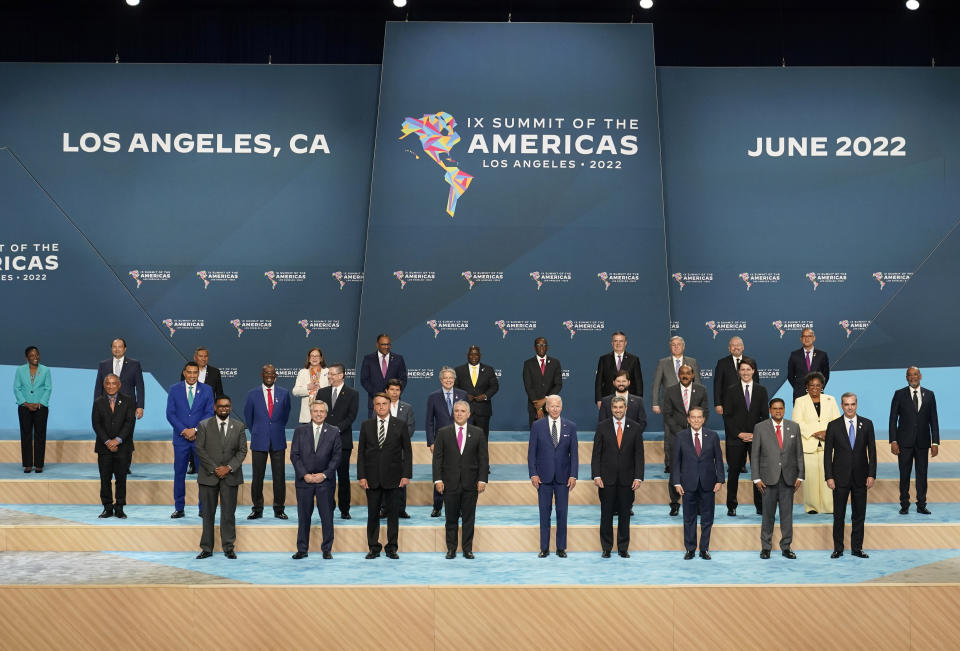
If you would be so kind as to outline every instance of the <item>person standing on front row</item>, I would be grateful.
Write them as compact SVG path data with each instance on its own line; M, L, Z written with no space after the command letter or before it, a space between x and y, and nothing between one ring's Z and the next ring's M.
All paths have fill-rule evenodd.
M908 386L895 391L891 405L889 427L889 439L892 453L898 456L900 500L900 515L909 513L909 488L911 473L915 464L916 472L916 504L918 513L927 515L931 513L927 507L927 481L928 455L934 457L938 456L940 439L935 393L920 386L922 375L919 368L912 366L906 372Z
M704 407L691 407L687 415L689 427L677 433L670 482L682 499L683 509L685 560L692 560L697 548L697 516L700 515L701 534L699 543L700 557L706 560L711 560L709 549L715 506L715 496L724 482L723 459L717 432L703 427L706 417Z
M325 422L328 410L327 403L315 400L310 407L311 422L299 426L295 429L291 446L290 460L295 472L295 480L298 514L297 552L291 557L296 560L308 557L311 519L315 503L321 519L322 535L321 550L324 559L331 559L334 536L332 492L336 489L335 479L342 452L340 432L337 428Z
M126 478L135 420L135 404L132 398L119 394L120 384L119 378L111 372L104 380L105 393L94 401L91 419L96 438L95 445L95 452L98 456L98 466L101 485L100 494L103 510L99 518L115 517L125 519L124 507L126 503ZM112 477L115 481L115 500L111 484Z
M778 397L769 402L769 419L761 421L754 427L753 434L751 463L753 483L762 495L761 558L768 559L770 555L775 516L778 506L780 512L781 554L788 559L795 559L796 555L791 548L793 535L792 522L794 495L804 480L804 458L799 425L795 422L785 419L785 402Z
M578 445L576 423L561 416L563 404L559 395L547 395L544 402L548 415L532 423L528 448L528 468L532 484L538 493L540 524L540 551L537 557L542 558L549 556L549 543L553 505L556 504L556 552L558 557L566 558L568 494L575 488L578 475Z

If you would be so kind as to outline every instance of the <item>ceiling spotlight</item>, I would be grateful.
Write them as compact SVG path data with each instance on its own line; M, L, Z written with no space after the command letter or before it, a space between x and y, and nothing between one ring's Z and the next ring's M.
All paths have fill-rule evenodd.
M132 7L137 6L140 4L140 0L126 0L127 5Z
M393 0L393 3L396 7L401 8L406 6L407 4L407 0Z
M645 9L651 9L653 6L653 0L639 0L639 4L640 8Z
M907 0L905 5L908 10L915 10L919 9L920 4L918 0Z

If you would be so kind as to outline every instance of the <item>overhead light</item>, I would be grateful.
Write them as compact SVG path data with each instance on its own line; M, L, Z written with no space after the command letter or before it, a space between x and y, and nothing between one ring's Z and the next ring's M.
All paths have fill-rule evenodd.
M406 6L407 4L407 0L393 0L393 3L396 7L401 8Z
M645 9L650 9L652 8L654 3L653 0L639 0L639 4L640 8Z
M132 7L137 6L140 4L140 0L126 0L127 5Z
M920 5L919 0L907 0L905 5L908 10L915 10L919 9Z

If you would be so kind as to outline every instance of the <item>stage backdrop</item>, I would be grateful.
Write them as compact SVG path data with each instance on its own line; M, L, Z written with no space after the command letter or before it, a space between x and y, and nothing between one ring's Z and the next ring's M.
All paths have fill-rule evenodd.
M0 287L6 314L1 356L6 364L22 363L24 345L37 344L45 365L92 369L108 356L112 337L126 337L129 353L165 387L179 380L180 368L201 343L211 349L211 363L224 371L226 389L240 408L245 392L259 383L260 366L269 361L281 369L279 383L289 388L311 345L321 345L328 360L344 360L352 368L356 336L379 67L367 66L0 65L0 147L0 213L2 221ZM165 395L147 394L147 423L164 428ZM93 374L87 396L73 414L78 427L88 426ZM54 401L65 396L54 373Z
M522 362L533 355L533 339L543 335L564 370L564 412L590 431L597 421L592 389L598 356L610 350L611 333L622 328L631 338L628 348L647 363L664 354L668 315L653 38L650 25L595 25L390 23L386 33L357 359L375 350L376 334L387 331L393 338L393 351L404 356L411 375L404 398L413 404L421 428L426 395L439 388L438 369L465 363L468 345L480 345L484 361L500 371L500 391L493 400L493 429L526 429L526 399L521 380ZM647 387L652 380L652 365L644 366Z

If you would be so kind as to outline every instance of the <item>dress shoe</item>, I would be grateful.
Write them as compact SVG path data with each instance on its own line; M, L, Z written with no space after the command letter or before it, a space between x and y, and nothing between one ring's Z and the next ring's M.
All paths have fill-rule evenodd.
M756 509L756 514L758 515L762 515L762 510L760 509Z
M346 513L341 513L340 518L343 519L347 520L352 519L352 517L348 512Z
M727 516L730 517L736 517L736 509L734 508L728 508L727 511Z
M212 552L208 551L201 551L196 557L196 559L204 559L212 557Z
M926 515L930 515L931 511L926 508L925 506L923 507L918 506L917 509L917 513Z
M365 559L374 559L380 556L379 552L370 551L365 555Z
M548 556L549 555L549 551L545 549L541 549L538 554L538 558L544 558Z
M170 517L172 519L177 519L185 517L185 515L184 511L180 510L173 512Z
M187 474L197 474L196 466L192 463L190 463L187 470Z
M454 551L448 551L445 556L446 559L454 559L456 556L456 552Z
M33 470L32 469L31 467L24 467L24 473L29 473Z
M289 519L287 515L283 512L279 512L275 512L274 516L276 519L287 520Z
M787 549L782 551L782 556L788 559L792 560L797 558L796 554L791 550Z
M326 552L322 552L322 558L326 560L329 560L333 558L332 552L328 551L324 551Z
M259 511L253 510L247 517L247 519L250 520L260 519L263 517L261 511Z
M430 514L430 517L434 518L442 516L441 515L441 510L437 509L433 509Z
M400 512L399 517L399 518L406 519L410 519L411 517L405 510Z
M475 557L472 551L464 551L463 554L463 558L470 560L474 559Z
M234 560L237 559L237 555L236 555L235 551L231 550L229 551L224 552L224 556L228 559Z
M677 516L679 513L680 508L679 505L671 505L669 515L672 516Z
M763 559L769 559L770 557L770 550L762 550L760 554L760 558Z
M806 514L818 514L818 511L816 510L811 510L806 512L808 513Z
M380 509L379 513L379 517L380 519L384 519L387 517L384 509Z
M902 506L899 510L899 514L904 515L908 514L909 512L909 507L907 506Z
M611 556L611 551L609 550L603 550L601 556L603 558L610 558Z
M113 511L112 507L105 507L101 513L102 514L99 514L98 518L108 518L113 517Z
M693 559L695 555L694 551L690 550L692 551L686 551L684 555L684 560L689 560Z
M43 468L41 467L36 467L35 469L34 467L34 472L38 474L43 472Z
M559 549L556 551L556 555L561 558L567 558L567 554L565 550L566 549Z
M700 558L704 560L712 560L712 558L709 552L707 551L701 551L699 554Z
M204 512L201 510L199 510L198 513L198 517L203 518L204 516Z
M308 552L303 552L299 551L292 555L292 559L298 560L309 557L308 556Z
M833 559L839 558L843 556L843 551L838 551L836 550L831 553L830 558Z
M620 557L625 558L630 558L630 555L628 551L619 551L618 553Z
M851 555L861 558L866 559L870 556L861 550L853 550Z
M391 552L386 552L386 557L390 559L394 559L395 560L399 558L399 556L397 552L393 551Z
M124 519L128 518L124 512L122 505L116 505L114 508L114 516L117 518Z
M630 514L631 517L635 515L634 511L631 507Z

